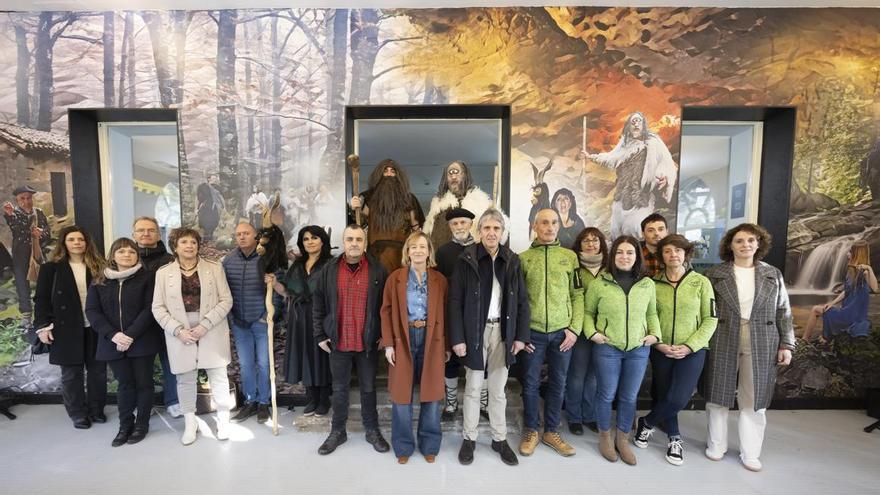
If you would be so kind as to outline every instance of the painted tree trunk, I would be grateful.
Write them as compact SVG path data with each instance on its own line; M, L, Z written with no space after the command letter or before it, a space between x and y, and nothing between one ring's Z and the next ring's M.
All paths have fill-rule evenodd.
M51 129L53 101L53 90L54 78L52 64L52 45L51 30L54 24L53 19L54 12L42 12L39 17L35 40L34 55L34 92L36 96L36 114L33 120L36 129L47 131Z
M327 90L329 107L329 123L330 131L326 148L321 158L321 169L322 179L336 180L335 174L343 162L343 134L346 78L346 63L348 43L348 23L349 11L345 9L337 9L326 21L327 38L332 40L328 51L330 59Z
M30 93L29 89L30 77L29 77L31 57L27 42L27 33L24 27L16 24L14 28L16 39L17 49L16 94L17 124L24 126L30 126Z
M115 54L115 12L104 12L104 26L102 39L104 52L103 53L103 73L104 95L104 103L105 107L114 107L114 92L115 72L114 68Z
M239 214L244 192L239 174L239 163L235 92L235 67L236 59L235 48L237 11L232 10L221 10L218 17L216 75L218 136L219 140L218 153L219 173L221 181L221 188L227 201L227 210Z
M350 105L364 105L370 103L370 95L373 79L373 71L379 47L378 38L378 11L374 9L353 9L350 23L351 29L351 55L352 61L351 78L351 88L349 100Z

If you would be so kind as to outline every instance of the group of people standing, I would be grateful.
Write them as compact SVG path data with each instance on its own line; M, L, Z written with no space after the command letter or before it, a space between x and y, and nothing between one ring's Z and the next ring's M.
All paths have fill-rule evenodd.
M580 225L569 250L560 243L560 233L572 237L572 217L550 208L538 211L531 227L536 235L530 247L518 255L505 246L510 221L471 185L465 164L452 163L426 221L407 188L401 186L399 166L390 161L371 177L372 189L350 203L368 218L369 229L353 223L342 232L342 254L333 258L327 233L318 226L303 227L296 241L301 255L284 274L261 274L255 229L246 221L236 226L236 247L219 264L199 257L200 233L187 227L174 230L169 239L172 255L164 249L155 220L144 217L134 222L134 237L115 240L105 261L82 228L63 228L51 262L45 264L37 282L34 324L41 341L51 344L50 363L61 365L65 408L78 429L105 420L106 362L119 380L120 429L112 445L140 442L148 432L153 385L152 365L157 353L163 361L166 406L184 417L183 445L196 441L195 400L199 369L205 369L217 410L217 439L227 439L229 420L243 421L255 414L262 423L270 417L265 295L267 285L288 298L286 380L305 384L309 399L304 415L332 413L331 432L318 450L329 455L347 440L350 380L356 369L367 441L378 453L393 449L399 463L407 463L417 448L428 463L435 460L441 445L441 419L457 413L459 366L464 366L463 439L457 458L465 466L474 460L480 412L488 416L493 449L508 466L520 462L507 440L506 387L510 373L522 382L524 416L519 455L530 456L542 443L565 457L577 452L560 434L564 409L571 435L583 435L585 427L598 433L600 454L608 460L637 464L631 445L646 449L657 427L668 435L666 459L677 466L685 461L676 415L687 405L701 379L709 417L707 457L720 461L727 449L727 413L738 402L741 459L746 469L759 470L767 407L772 399L777 365L789 364L794 343L790 306L780 271L761 261L771 245L770 235L759 225L742 224L725 233L720 252L724 262L701 275L689 268L694 246L681 235L667 235L666 220L655 212L641 222L643 242L625 233L608 242L600 229ZM388 382L393 412L390 446L379 429L375 382L380 356L388 361ZM232 419L227 368L231 360L230 333L236 344L246 402ZM636 399L649 362L652 368L652 410L636 419ZM412 426L415 400L420 404L416 435ZM541 394L542 369L546 366L546 386ZM616 424L612 425L612 405L617 402ZM395 192L393 197L378 193L387 188Z

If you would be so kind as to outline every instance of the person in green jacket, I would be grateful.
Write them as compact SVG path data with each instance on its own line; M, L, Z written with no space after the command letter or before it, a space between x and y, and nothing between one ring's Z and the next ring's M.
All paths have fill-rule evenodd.
M519 254L530 306L530 342L522 356L524 425L520 450L521 454L527 456L532 454L539 441L539 390L541 368L546 359L548 366L548 386L544 398L544 432L540 440L564 456L575 455L575 449L564 441L558 432L566 378L572 354L571 350L582 330L583 318L583 285L578 272L579 264L577 256L574 252L561 246L557 238L560 226L560 217L554 209L544 209L537 212L533 225L537 237L531 248Z
M654 282L644 275L638 241L630 236L619 236L612 244L607 271L594 280L587 289L583 331L594 343L593 356L597 371L598 393L596 412L600 438L599 451L609 462L616 462L618 457L628 464L636 465L636 456L630 448L628 436L635 416L637 395L647 366L650 346L660 341L660 326L656 309L656 295ZM617 396L617 430L613 441L611 434L612 403Z
M665 422L668 439L666 460L674 465L683 465L683 450L677 415L685 407L692 396L702 371L709 342L717 325L713 288L708 278L688 268L695 247L682 235L674 234L663 239L658 243L663 269L654 277L657 297L657 310L659 317L663 343L655 344L651 352L652 375L657 391L657 401L649 414L639 419L633 443L640 448L646 448L656 425Z
M593 344L583 333L577 340L574 346L566 380L565 410L570 432L575 435L583 435L585 426L597 433L596 416L595 410L597 386L595 365L592 360ZM578 272L585 288L606 269L608 257L608 246L604 235L597 227L586 227L576 237L574 245L577 252L580 265Z

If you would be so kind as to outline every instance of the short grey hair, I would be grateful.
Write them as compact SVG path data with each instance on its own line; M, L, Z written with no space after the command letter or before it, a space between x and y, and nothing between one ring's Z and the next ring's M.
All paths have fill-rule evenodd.
M155 226L156 224L157 229L160 228L159 224L156 218L148 216L139 216L133 221L132 226L133 230L137 223L143 221L147 221L152 222Z
M503 213L498 209L494 207L489 207L479 218L477 226L479 231L487 220L494 220L500 223L502 228L502 232L506 231L506 227L505 220Z

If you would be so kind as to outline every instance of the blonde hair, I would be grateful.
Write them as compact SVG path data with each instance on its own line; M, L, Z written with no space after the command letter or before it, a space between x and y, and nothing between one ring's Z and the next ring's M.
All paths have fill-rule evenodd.
M868 243L863 240L852 243L850 250L850 259L848 264L851 266L864 265L870 265L870 251Z
M410 234L404 243L402 251L401 262L403 266L410 266L410 258L408 252L411 245L419 238L425 239L427 244L428 250L427 267L432 267L436 266L435 254L433 244L429 236L423 232L419 231Z

